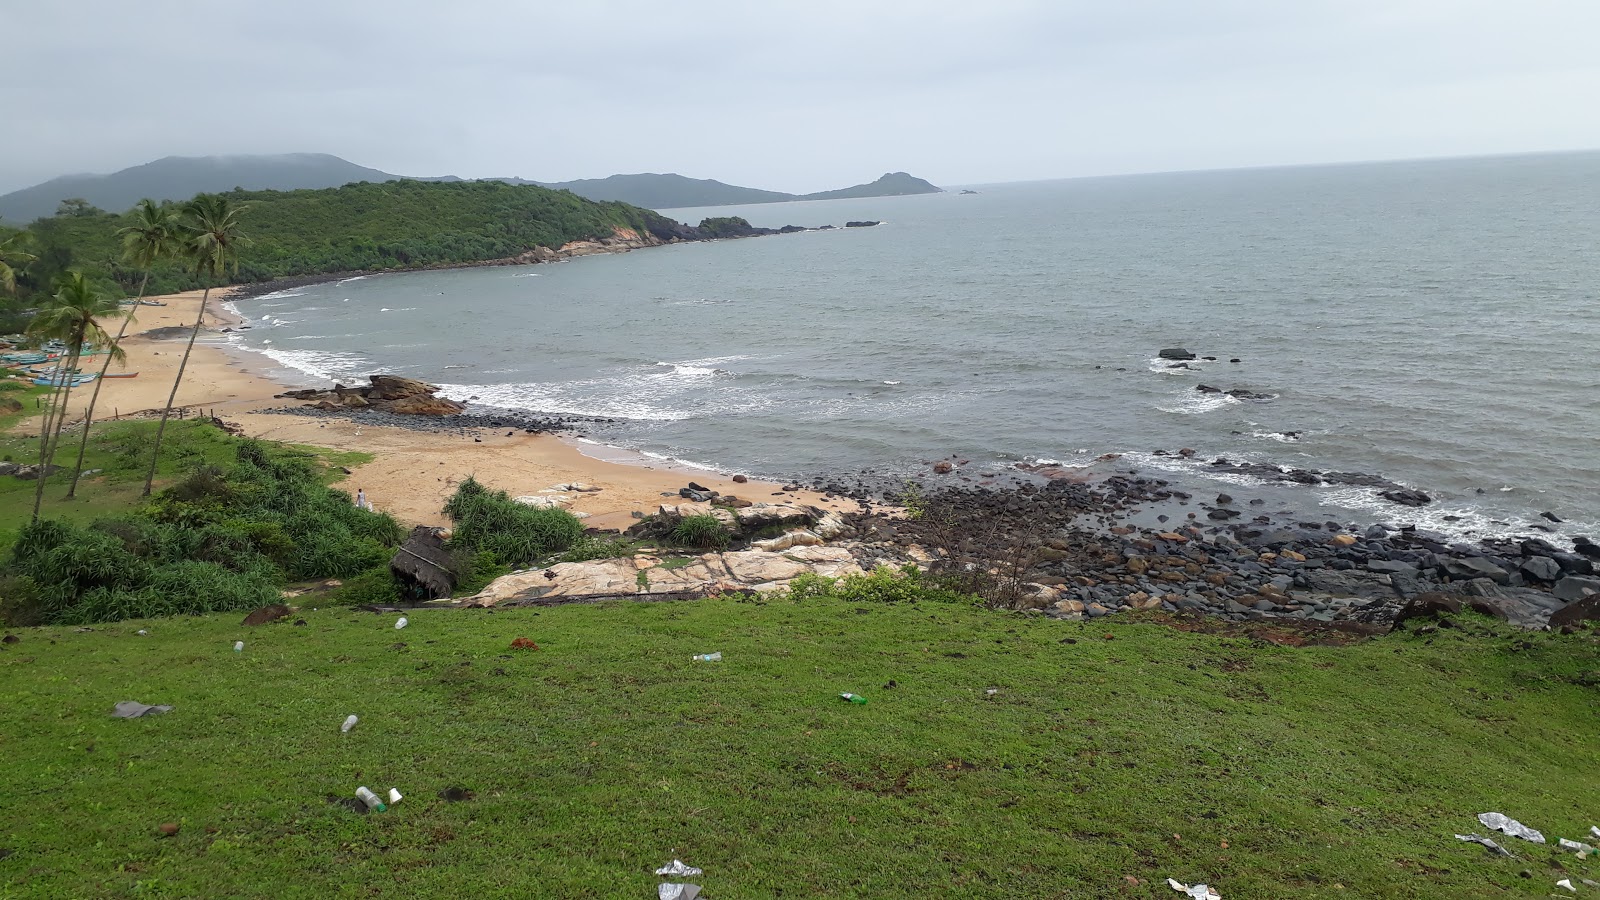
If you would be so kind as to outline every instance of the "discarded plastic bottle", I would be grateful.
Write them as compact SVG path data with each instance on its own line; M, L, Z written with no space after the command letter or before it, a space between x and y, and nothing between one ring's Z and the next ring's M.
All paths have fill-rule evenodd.
M850 703L857 704L866 704L868 703L867 699L861 696L850 693L841 693L839 696L844 700Z
M370 811L381 812L386 811L387 807L383 800L371 791L366 786L362 786L357 789L356 795L367 807Z
M408 623L408 619L403 616L396 621L394 628L398 630L405 628Z
M397 789L392 787L389 791L388 796L388 805L392 806L398 803L403 799L403 795Z
M348 733L355 727L359 720L357 716L352 714L345 719L340 729L342 733Z
M241 653L244 647L244 641L236 641L233 647L234 652Z
M719 651L707 654L699 654L692 657L692 660L697 661L719 661L722 659L722 655Z

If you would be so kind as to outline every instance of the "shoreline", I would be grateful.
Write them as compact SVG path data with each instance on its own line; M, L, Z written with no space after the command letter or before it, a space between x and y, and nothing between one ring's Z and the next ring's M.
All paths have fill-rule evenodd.
M582 452L575 438L519 430L446 433L403 427L368 425L346 418L317 418L260 411L300 405L275 396L299 386L287 383L276 360L228 342L222 329L239 325L245 318L224 305L241 298L235 289L213 289L201 338L197 341L174 406L210 413L240 426L248 437L372 453L375 459L355 468L341 486L364 489L376 508L393 514L405 524L447 525L441 509L457 483L469 476L514 496L538 493L558 484L583 482L601 490L576 494L570 510L587 514L586 527L625 529L635 521L634 513L652 514L660 503L679 503L678 490L693 480L715 491L759 502L778 498L836 510L855 510L856 503L809 490L783 491L783 485L754 479L736 484L731 474L645 463L649 459L618 447L602 451L604 459ZM138 377L104 380L96 412L97 422L163 408L203 292L146 297L165 306L139 306L123 342L127 363L111 371L138 371ZM81 418L92 391L74 391L70 411Z

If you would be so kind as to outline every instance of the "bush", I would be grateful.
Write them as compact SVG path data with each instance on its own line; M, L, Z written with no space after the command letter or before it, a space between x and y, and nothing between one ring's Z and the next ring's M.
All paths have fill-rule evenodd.
M455 526L450 546L454 549L493 553L499 562L515 567L566 550L583 536L583 526L579 520L564 510L552 508L534 508L515 502L503 491L491 491L469 477L446 504L444 510Z
M402 586L386 563L372 568L344 581L343 585L327 599L329 605L360 606L365 605L388 606L403 602Z
M461 573L454 594L456 596L470 596L483 590L490 582L510 572L511 568L500 561L493 551L458 551L457 560L457 571Z
M633 554L633 545L629 542L621 540L596 537L582 537L557 559L558 562L581 562L595 560L627 557Z
M719 519L709 514L685 516L669 534L669 539L678 545L708 550L721 549L727 546L732 537Z
M19 531L6 572L11 594L0 594L0 616L43 623L77 624L140 617L245 609L278 602L283 579L354 578L386 566L403 533L393 517L355 508L346 494L326 488L307 462L255 441L238 441L232 467L201 466L133 514L99 521L86 528L49 520L32 523ZM374 575L368 588L381 593L384 587Z
M852 575L835 579L804 572L790 583L789 598L795 602L824 598L860 603L894 603L926 601L965 604L983 604L978 597L945 587L911 564L898 569L882 566L867 574Z

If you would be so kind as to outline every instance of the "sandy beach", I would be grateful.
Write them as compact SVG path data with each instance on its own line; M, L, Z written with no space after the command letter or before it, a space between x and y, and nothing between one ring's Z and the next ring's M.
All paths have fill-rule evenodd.
M266 357L214 344L220 329L238 322L223 306L227 292L213 290L202 334L191 357L175 406L206 411L242 426L250 437L373 453L375 460L356 469L342 486L351 491L362 487L375 507L389 512L406 524L447 525L441 508L459 482L469 476L514 496L535 493L560 483L582 482L601 490L579 494L571 509L588 514L587 526L624 529L634 521L633 512L652 513L659 504L676 502L677 491L691 479L709 488L756 502L790 499L832 508L855 508L854 501L833 502L812 491L782 492L780 485L756 481L740 484L714 472L622 463L590 457L567 439L545 434L484 432L479 443L471 437L365 425L346 420L264 414L255 411L295 404L273 397L290 388L267 377L275 363ZM139 372L138 377L105 379L97 408L97 420L164 407L202 296L197 291L152 298L165 306L139 306L123 342L127 363L110 371ZM71 407L81 416L92 390L75 391Z

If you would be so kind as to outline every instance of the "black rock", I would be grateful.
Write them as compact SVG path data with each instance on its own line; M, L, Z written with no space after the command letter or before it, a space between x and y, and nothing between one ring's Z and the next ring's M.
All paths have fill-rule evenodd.
M1158 357L1162 359L1185 361L1193 360L1197 359L1197 355L1189 350L1181 348L1167 348L1159 351Z
M1381 497L1395 503L1410 507L1419 507L1432 502L1432 498L1424 492L1404 489L1387 490L1380 493Z
M1229 495L1225 493L1218 493L1216 500L1217 505L1228 505L1233 503L1233 498Z
M1555 582L1560 578L1561 568L1554 558L1543 556L1533 556L1523 562L1520 569L1526 576L1535 580L1546 582Z
M1560 523L1564 521L1551 512L1546 511L1539 514L1542 517L1553 523Z

